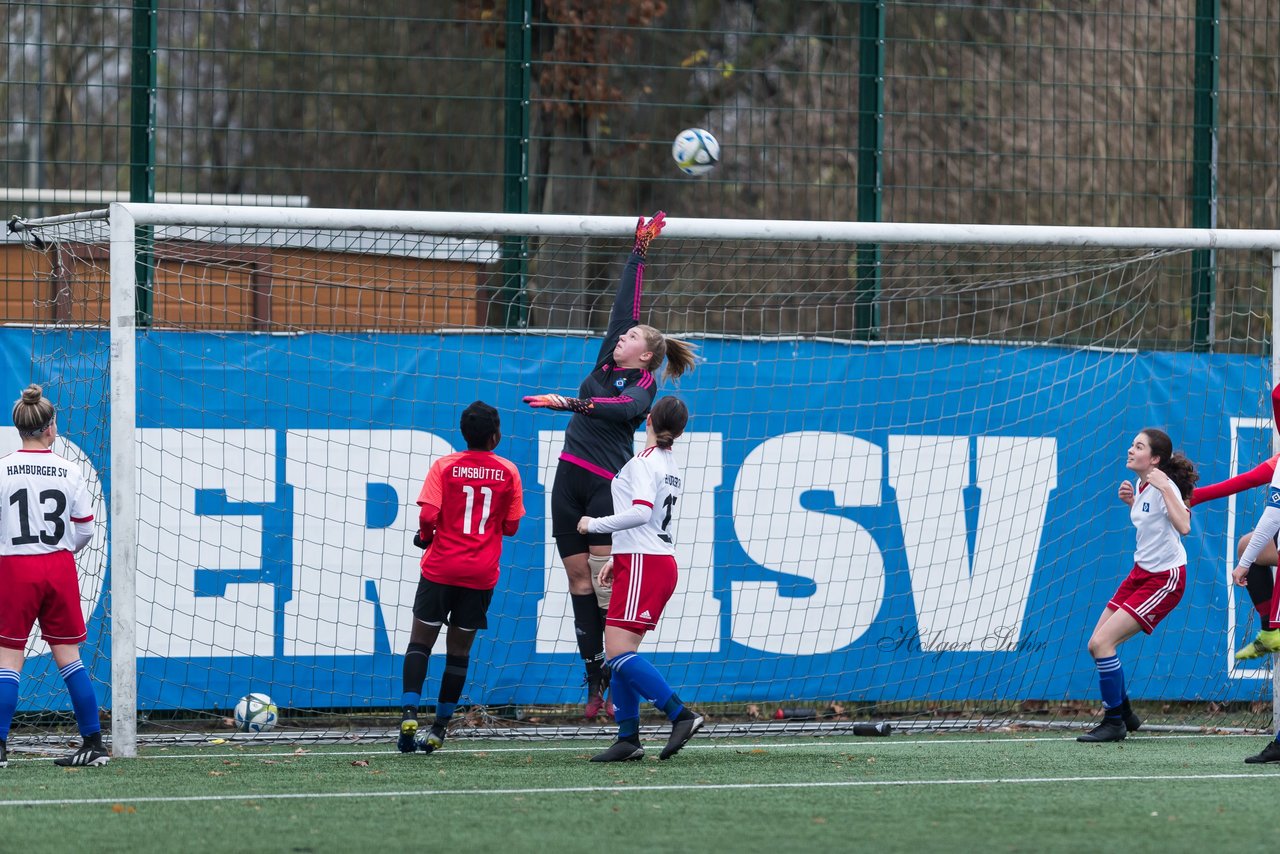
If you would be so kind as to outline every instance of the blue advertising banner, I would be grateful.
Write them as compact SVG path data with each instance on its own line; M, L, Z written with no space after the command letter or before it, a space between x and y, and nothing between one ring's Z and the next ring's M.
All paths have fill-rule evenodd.
M675 525L682 582L648 648L683 695L698 702L819 697L862 701L1089 699L1097 678L1084 644L1105 604L1132 565L1133 528L1116 492L1133 435L1146 426L1161 426L1200 467L1203 484L1252 467L1270 455L1269 366L1264 356L1121 352L965 343L856 344L795 340L704 340L698 370L662 391L684 397L693 417L677 448L687 482ZM455 424L463 406L480 398L500 408L504 438L498 450L522 471L529 514L507 546L487 629L477 640L465 699L492 704L569 703L583 696L565 581L548 527L547 500L568 415L526 409L519 401L527 392L576 390L599 345L589 338L508 334L252 335L152 331L138 336L139 702L143 708L225 708L247 690L266 690L281 706L323 708L394 706L417 577L416 496L432 459L463 446ZM1233 699L1258 697L1270 674L1233 666L1229 652L1246 628L1248 601L1227 585L1228 554L1262 508L1258 495L1245 495L1194 509L1185 599L1155 633L1123 647L1131 695L1139 698ZM48 384L64 437L109 490L105 332L0 330L0 359L14 393L29 380ZM81 558L90 634L85 657L98 679L109 680L107 565L103 537ZM64 706L56 671L38 646L24 678L23 708ZM428 697L443 666L433 659Z

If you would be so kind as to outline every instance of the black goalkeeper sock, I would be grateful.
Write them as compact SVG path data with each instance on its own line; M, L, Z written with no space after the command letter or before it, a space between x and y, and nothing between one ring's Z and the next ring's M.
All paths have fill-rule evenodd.
M603 678L602 672L604 660L604 631L597 599L594 593L571 594L571 601L574 614L575 631L579 652L585 663L589 684L599 684Z
M1255 563L1251 565L1246 581L1247 589L1254 606L1261 618L1261 629L1268 630L1274 628L1270 619L1272 598L1274 594L1274 582L1272 567Z

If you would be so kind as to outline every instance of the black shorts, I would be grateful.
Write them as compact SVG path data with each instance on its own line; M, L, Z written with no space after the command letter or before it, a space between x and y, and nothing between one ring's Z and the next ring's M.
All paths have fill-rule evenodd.
M611 481L565 460L559 460L552 495L552 533L556 541L560 557L588 553L588 546L607 546L611 544L611 534L594 534L582 535L577 532L577 525L582 516L599 517L613 515L613 509L610 488Z
M493 589L483 590L439 583L420 576L413 608L413 615L418 621L437 626L442 624L461 629L478 631L487 628L487 610L494 594Z

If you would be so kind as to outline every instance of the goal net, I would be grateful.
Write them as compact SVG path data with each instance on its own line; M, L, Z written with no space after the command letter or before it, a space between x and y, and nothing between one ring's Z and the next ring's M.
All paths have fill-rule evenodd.
M693 417L676 450L686 481L674 525L681 577L674 597L645 647L683 698L744 729L780 714L836 730L842 721L888 718L900 726L1087 725L1098 708L1097 674L1085 644L1108 599L1133 566L1134 528L1116 494L1135 433L1158 426L1198 465L1202 486L1251 469L1274 454L1270 313L1280 235L1268 233L673 220L648 253L642 319L699 347L698 369L659 390L685 398ZM496 405L503 419L500 452L521 469L529 515L503 551L501 581L472 654L458 725L568 734L601 733L580 718L584 691L565 576L549 528L550 490L568 416L523 408L523 394L575 391L594 361L635 225L627 219L116 205L106 211L21 224L32 310L27 324L0 329L0 351L15 387L39 381L60 410L61 450L84 462L108 525L79 561L90 636L83 652L120 740L136 720L143 737L225 737L236 699L252 691L268 694L283 711L277 735L388 733L394 725L418 572L415 500L431 461L462 447L458 415L474 399ZM1232 652L1259 628L1249 597L1227 583L1237 541L1259 517L1265 490L1253 490L1194 509L1185 598L1156 630L1121 647L1128 692L1156 725L1270 727L1271 662L1235 663ZM55 727L67 705L57 669L33 636L18 711L35 734ZM439 641L422 698L430 707L445 665Z

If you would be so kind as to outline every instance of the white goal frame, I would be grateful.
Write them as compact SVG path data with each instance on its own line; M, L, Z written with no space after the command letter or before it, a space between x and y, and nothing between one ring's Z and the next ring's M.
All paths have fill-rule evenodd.
M395 211L159 204L116 202L106 209L29 221L26 226L46 226L81 220L108 220L110 232L110 466L113 486L110 497L112 730L113 751L118 757L137 754L136 577L138 551L134 430L136 419L136 229L151 226L240 227L348 230L436 234L463 233L478 237L526 236L627 238L636 226L632 217ZM1103 249L1230 249L1270 252L1272 301L1271 381L1280 381L1280 253L1280 230L1072 227L963 224L914 224L669 218L663 235L679 239L798 241L856 244L994 245L1036 247L1087 247ZM1273 666L1273 720L1280 727L1280 675ZM1280 451L1280 437L1273 435L1273 446Z

